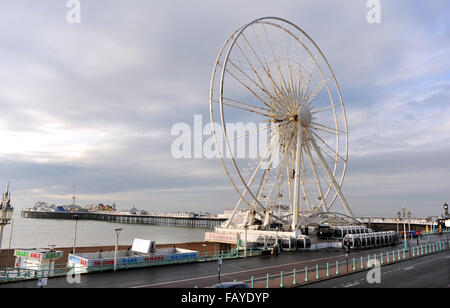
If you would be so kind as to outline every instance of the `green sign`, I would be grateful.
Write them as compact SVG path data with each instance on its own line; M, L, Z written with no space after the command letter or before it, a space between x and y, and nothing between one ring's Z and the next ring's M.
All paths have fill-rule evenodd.
M34 250L34 251L19 250L15 250L14 256L19 257L20 257L36 259L43 260L53 259L57 259L62 257L62 251L55 251L51 252L45 251L38 251Z
M27 257L29 256L29 252L27 251L19 250L15 250L15 256L22 257Z
M49 259L60 258L62 256L62 252L52 252L50 253L51 252L45 254L45 259Z

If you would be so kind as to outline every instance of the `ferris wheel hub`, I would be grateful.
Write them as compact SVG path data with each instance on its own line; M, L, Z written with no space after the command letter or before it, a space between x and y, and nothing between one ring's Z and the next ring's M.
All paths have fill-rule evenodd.
M307 108L303 107L301 107L298 113L296 121L297 119L302 127L308 127L311 123L312 118L311 114Z

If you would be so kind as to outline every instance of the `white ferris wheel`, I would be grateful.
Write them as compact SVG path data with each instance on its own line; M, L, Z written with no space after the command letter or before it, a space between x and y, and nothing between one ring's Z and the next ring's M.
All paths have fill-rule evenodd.
M242 227L263 230L276 230L294 231L299 227L299 217L323 212L328 213L338 198L347 215L354 217L341 190L347 165L348 151L348 134L346 116L340 91L333 72L321 50L305 32L294 24L281 18L265 17L255 20L239 28L226 40L219 53L212 74L210 93L210 116L216 149L226 173L239 197L230 219L226 222L225 227ZM239 135L228 128L237 123L258 123ZM236 154L238 149L250 151L249 140L258 140L256 156ZM259 146L267 140L265 148Z

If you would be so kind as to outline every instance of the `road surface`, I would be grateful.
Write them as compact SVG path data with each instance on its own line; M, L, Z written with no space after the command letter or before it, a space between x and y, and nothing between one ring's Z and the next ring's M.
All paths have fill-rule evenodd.
M360 272L353 274L339 277L303 286L303 288L450 288L450 250L444 252L402 262L390 265L386 265L381 267L380 283L369 283L367 279L368 271ZM374 274L370 277L375 278Z

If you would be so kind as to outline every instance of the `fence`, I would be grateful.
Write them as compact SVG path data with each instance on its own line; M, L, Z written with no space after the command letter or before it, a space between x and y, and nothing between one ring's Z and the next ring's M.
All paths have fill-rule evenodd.
M0 268L0 282L8 282L20 280L33 279L45 277L52 277L65 276L69 273L83 272L88 273L109 271L114 270L114 264L85 267L78 266L74 267L69 267L65 264L55 264L53 269L9 268ZM244 257L244 252L240 247L236 247L227 251L201 252L198 257L193 257L171 260L150 260L147 262L138 262L122 264L117 264L116 268L119 270L127 269L148 267L170 265L191 263L198 262L203 262L240 258ZM251 257L261 255L261 250L257 249L249 249L247 252L247 256Z
M309 266L300 269L294 268L288 271L281 271L280 273L263 275L260 277L253 276L246 280L241 281L248 283L250 288L274 288L293 287L307 284L343 275L357 272L367 270L378 264L382 266L420 257L427 255L441 252L449 249L449 242L447 238L442 240L428 241L424 244L416 246L411 246L407 249L392 250L370 253L357 257L350 257L346 260L337 261L332 263L325 263L317 264L313 267Z

